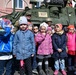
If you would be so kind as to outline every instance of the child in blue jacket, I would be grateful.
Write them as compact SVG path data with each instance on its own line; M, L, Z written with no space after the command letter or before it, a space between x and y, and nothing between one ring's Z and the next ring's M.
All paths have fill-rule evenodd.
M13 59L12 52L12 44L13 38L13 34L11 33L12 27L10 20L6 19L6 21L2 19L1 21L0 19L0 23L2 30L0 29L1 30L0 33L0 75L3 75L4 71L4 66L6 69L6 73L4 74L8 75L11 75L12 69L12 57Z
M35 52L35 46L34 35L31 31L26 28L28 28L28 24L27 20L25 16L21 16L19 20L19 30L16 32L13 45L13 53L16 58L16 59L20 61L20 75L24 75L24 66L25 66L26 71L26 75L32 75L32 71L31 60L31 56L34 56ZM26 65L24 65L24 64L25 64Z

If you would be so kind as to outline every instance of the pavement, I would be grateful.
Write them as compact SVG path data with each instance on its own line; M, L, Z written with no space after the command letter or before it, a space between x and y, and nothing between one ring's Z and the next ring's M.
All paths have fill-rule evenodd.
M48 66L52 66L48 69L50 69L50 75L53 75L54 71L54 65L53 67L54 63L52 58L51 60L53 61L48 62L51 64ZM13 74L16 75L20 75L19 72L19 67L17 66L19 66L17 62L16 65L14 65L16 69L15 73ZM67 74L68 75L74 75L74 71L72 71L70 72L66 70ZM60 71L58 75L62 75ZM44 69L44 64L43 67ZM37 74L32 74L35 75ZM67 64L66 65L67 67Z
M74 75L74 72L67 72L67 75ZM15 71L14 75L21 75L17 72L19 71ZM51 74L49 75L53 75L53 71L54 72L51 68L50 71ZM62 75L60 71L58 75ZM32 74L35 75L37 74Z
M70 71L66 71L67 73L67 75L74 75L74 71L68 72ZM19 68L18 68L13 75L20 75L19 72ZM54 74L54 70L50 68L49 67L50 73L50 75L54 75L53 72ZM59 70L59 74L57 75L62 75L60 71ZM32 75L36 75L38 74L34 74ZM4 74L3 73L3 75L4 75ZM26 74L25 73L25 75L26 75Z

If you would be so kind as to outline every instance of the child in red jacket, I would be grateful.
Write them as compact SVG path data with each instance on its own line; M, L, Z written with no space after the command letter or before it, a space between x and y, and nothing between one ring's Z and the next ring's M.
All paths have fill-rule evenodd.
M76 40L75 42L76 39L76 36L75 29L74 25L69 25L68 28L67 39L67 43L68 55L68 67L69 71L70 71L74 70L75 58L76 52L75 48L76 44Z

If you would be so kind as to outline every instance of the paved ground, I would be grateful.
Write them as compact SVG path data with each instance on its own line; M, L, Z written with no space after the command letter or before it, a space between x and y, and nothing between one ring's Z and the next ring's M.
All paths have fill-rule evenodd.
M16 72L12 75L20 75L19 72L19 70L15 71ZM74 72L67 72L66 70L67 74L68 75L74 75ZM53 71L54 72L51 68L50 70L50 75L53 75ZM60 71L58 75L62 75ZM35 75L37 74L32 74ZM3 75L4 75L4 74L3 73Z
M15 68L15 70L16 70L14 74L12 75L20 75L19 72L19 66L18 62L15 62L13 72ZM54 66L53 68L54 63L52 62L48 62L52 64L48 65L52 67L48 69L50 69L50 75L53 75L54 69L53 71ZM66 70L67 74L68 75L74 75L74 72L67 72ZM58 75L62 75L60 71ZM37 74L32 74L35 75ZM52 59L52 61L53 61L53 60ZM43 66L44 68L44 65ZM67 66L67 65L66 64L66 66ZM52 68L52 69L51 70L51 68ZM3 75L4 75L4 74L3 73Z
M16 65L16 66L15 66L17 70L18 71L15 71L14 75L21 75L18 73L19 67L17 68L18 65L19 66L17 62ZM55 62L52 62L54 60L51 59L52 61L48 62L52 64L49 66L53 67L54 63ZM67 72L67 75L74 75L74 72ZM51 74L49 75L53 75L53 69L50 68L50 72ZM60 71L58 75L62 75ZM34 75L36 75L35 73ZM66 66L67 66L67 65L66 64ZM43 65L43 67L44 67L44 66Z
M73 72L68 72L67 75L74 75ZM14 75L20 75L17 70ZM49 70L51 71L51 74L49 75L53 75L53 70ZM62 75L60 71L58 75ZM32 74L35 75L37 74Z

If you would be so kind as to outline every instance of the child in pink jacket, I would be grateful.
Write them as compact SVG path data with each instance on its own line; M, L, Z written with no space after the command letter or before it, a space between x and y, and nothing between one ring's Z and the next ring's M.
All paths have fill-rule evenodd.
M38 47L37 56L39 60L38 62L39 72L40 73L44 72L43 71L42 69L42 65L43 59L45 60L44 64L45 62L45 67L46 75L47 75L48 71L48 58L52 56L50 55L53 54L52 44L52 40L50 34L47 33L47 27L48 27L46 23L42 23L40 26L40 32L36 35L36 39L35 37L37 44L38 42Z
M76 41L75 40L76 36L75 29L74 25L69 25L68 28L67 39L67 43L68 55L68 67L69 71L75 70L74 69L75 59L76 51L75 47Z

